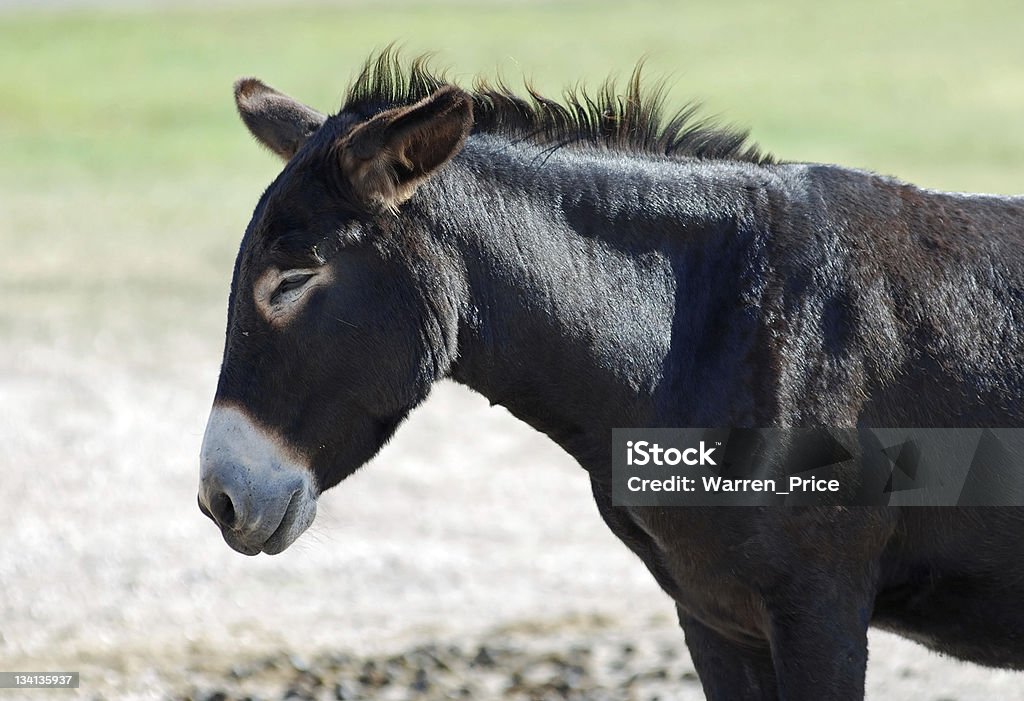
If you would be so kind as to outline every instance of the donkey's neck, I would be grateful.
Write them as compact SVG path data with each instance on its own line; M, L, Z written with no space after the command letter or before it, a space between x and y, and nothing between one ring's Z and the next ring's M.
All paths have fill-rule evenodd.
M459 204L433 213L435 235L453 243L465 275L458 357L450 375L554 439L588 469L606 469L610 451L610 429L617 426L716 425L724 420L742 420L751 406L723 405L724 388L702 388L710 373L735 379L756 334L742 300L760 292L743 287L753 276L762 237L755 211L764 195L756 167L743 164L687 164L653 159L645 162L604 154L556 153L545 162L543 153L498 153L487 143L469 147L438 186L439 201Z

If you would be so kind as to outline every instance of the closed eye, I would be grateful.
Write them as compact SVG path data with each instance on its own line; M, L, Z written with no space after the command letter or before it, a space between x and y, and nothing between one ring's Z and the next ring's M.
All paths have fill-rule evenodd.
M297 273L286 277L282 280L273 294L271 300L271 304L278 302L282 296L300 289L314 277L314 273Z

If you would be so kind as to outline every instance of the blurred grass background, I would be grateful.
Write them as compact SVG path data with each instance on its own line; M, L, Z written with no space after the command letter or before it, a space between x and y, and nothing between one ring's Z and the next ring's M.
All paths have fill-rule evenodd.
M235 115L229 86L236 77L252 74L324 111L336 109L349 81L369 52L397 40L409 55L436 50L438 63L466 84L476 73L502 74L516 85L526 76L552 94L580 80L594 85L610 73L626 75L640 56L648 57L648 76L671 78L671 103L702 100L708 113L750 128L755 139L783 159L826 161L872 169L935 188L1008 193L1024 192L1024 7L1018 0L824 3L817 0L783 2L696 0L689 2L611 2L345 3L341 5L168 7L49 10L32 7L0 12L0 287L7 301L0 312L0 333L41 337L116 327L126 336L155 335L184 325L218 344L232 260L254 203L281 165L252 142Z

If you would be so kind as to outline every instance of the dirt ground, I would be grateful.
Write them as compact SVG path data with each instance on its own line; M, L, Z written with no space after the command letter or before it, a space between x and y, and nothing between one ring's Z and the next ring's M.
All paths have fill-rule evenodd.
M659 693L623 692L623 698L701 699L669 602L643 568L605 528L592 505L584 474L550 442L459 386L443 383L374 462L324 497L314 528L282 556L247 558L230 550L195 505L198 449L216 378L220 338L170 333L158 343L130 335L130 323L76 337L57 333L31 341L9 329L0 351L0 532L0 667L9 671L81 671L79 691L0 692L0 698L215 698L225 684L258 686L253 698L288 694L281 680L333 655L370 662L435 646L473 651L490 645L498 662L586 651L588 676L616 666L611 658L634 649L648 651L618 665L619 674L655 674ZM885 634L873 634L869 678L871 699L1024 699L1024 676L959 664ZM337 685L353 667L333 663L319 698L346 697ZM478 683L492 671L449 659L468 680ZM251 671L271 659L288 660L277 677ZM498 697L509 681L474 692L476 698ZM605 693L552 698L615 698L615 686ZM417 697L408 688L379 698Z

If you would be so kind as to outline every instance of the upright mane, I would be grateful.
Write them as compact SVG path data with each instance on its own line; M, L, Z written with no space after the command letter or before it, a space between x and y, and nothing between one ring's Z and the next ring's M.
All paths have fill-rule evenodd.
M692 103L666 117L665 104L666 90L664 82L647 85L641 79L641 63L635 67L622 92L614 79L608 78L594 94L579 86L566 91L561 101L543 96L527 82L525 96L516 94L502 79L493 84L478 77L470 93L473 100L475 124L473 133L488 133L560 147L602 148L619 151L654 154L671 157L746 161L761 164L774 162L774 158L748 141L748 131L721 126L699 116L700 105ZM396 51L389 48L370 56L348 91L341 111L368 117L383 110L416 102L443 86L452 85L444 73L432 72L429 54L404 63Z

